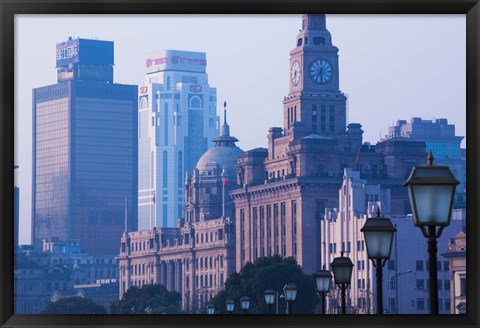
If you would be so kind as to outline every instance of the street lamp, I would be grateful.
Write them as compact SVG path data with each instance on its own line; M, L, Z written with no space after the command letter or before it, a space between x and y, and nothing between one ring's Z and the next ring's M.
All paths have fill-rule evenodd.
M353 264L349 257L343 257L344 251L341 252L341 257L336 257L331 264L332 269L335 282L341 290L342 304L342 314L346 314L346 299L345 292L347 288L351 281L352 274L353 268Z
M325 270L325 266L323 266L322 270L317 270L317 271L314 276L315 277L316 285L317 292L319 292L321 296L322 300L322 314L326 314L326 296L330 289L332 276L330 272L331 271Z
M429 290L431 314L438 314L437 263L437 238L439 238L444 228L450 224L451 214L453 204L455 189L459 182L454 176L448 166L441 166L433 165L433 156L430 150L427 159L428 165L414 167L408 179L404 184L408 189L410 201L413 213L414 225L420 228L424 236L428 241L429 269L429 277L430 283Z
M377 295L376 300L377 314L383 314L383 309L382 278L383 274L383 267L388 259L390 258L393 239L396 229L388 218L380 218L380 210L377 206L377 218L368 218L360 231L364 234L368 257L372 262L376 270Z
M269 312L269 314L272 314L272 308L275 298L276 294L274 290L270 289L266 289L268 290L265 290L264 295L265 302L268 306Z
M215 306L212 304L208 304L207 307L207 313L210 314L214 314L215 310Z
M241 308L243 310L244 314L246 314L250 304L250 300L248 296L244 296L240 298Z
M228 313L231 314L234 310L234 301L230 300L227 300L226 303L226 308Z
M287 302L287 314L292 314L293 302L295 301L297 292L297 288L295 284L293 283L287 283L284 287L284 291L285 299Z

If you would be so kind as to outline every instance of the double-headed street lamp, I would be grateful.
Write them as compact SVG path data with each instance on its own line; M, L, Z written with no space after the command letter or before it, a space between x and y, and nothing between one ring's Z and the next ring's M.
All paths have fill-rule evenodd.
M428 241L429 269L429 284L430 308L431 314L438 314L437 249L437 238L439 238L444 228L450 224L451 214L453 204L455 189L459 182L454 176L448 166L441 166L433 165L433 156L430 150L427 159L428 165L414 167L408 179L404 185L408 188L411 206L413 211L414 225L420 228L424 236Z
M322 270L317 270L317 271L314 276L315 277L316 285L317 292L319 292L322 299L322 314L326 314L326 296L330 289L332 276L330 272L331 271L325 270L325 266L324 265Z
M376 283L377 295L376 300L377 314L383 314L383 300L382 285L383 267L388 259L390 258L394 234L396 230L389 218L380 218L380 209L377 207L377 218L368 218L360 231L364 234L368 257L372 262L376 270Z
M341 257L336 257L331 264L332 269L335 282L341 290L342 304L342 314L346 314L346 288L350 285L352 274L353 268L353 264L349 257L343 257L344 251L341 252Z
M276 294L274 290L270 289L266 289L264 293L264 299L266 304L267 304L269 312L269 314L272 314L272 307L275 300L275 298Z
M242 309L244 314L248 314L247 313L248 308L249 310L250 300L248 296L244 296L240 298L241 308Z
M226 304L226 309L229 314L233 313L234 309L234 301L230 300L227 300L225 304Z
M212 304L208 304L207 307L207 313L210 314L214 314L215 310L215 306Z

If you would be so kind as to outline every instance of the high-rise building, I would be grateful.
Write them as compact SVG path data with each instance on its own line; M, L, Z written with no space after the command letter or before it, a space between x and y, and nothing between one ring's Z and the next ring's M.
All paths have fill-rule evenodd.
M19 187L15 186L14 187L14 248L16 249L19 244L19 198L20 194L19 191ZM15 164L14 169L16 169L19 167Z
M322 14L308 14L302 16L302 27L295 40L295 47L290 53L289 94L283 99L283 128L273 126L268 133L268 149L254 149L241 154L237 163L237 183L239 187L230 193L235 203L236 215L237 271L249 261L253 262L260 256L280 255L294 257L308 274L321 268L321 253L320 220L324 217L325 209L337 206L339 200L338 195L345 167L360 171L360 176L391 191L391 201L390 206L392 213L403 214L409 213L410 209L407 192L403 185L413 166L426 163L425 142L406 138L389 140L372 145L362 143L363 131L359 123L346 124L346 95L339 89L339 73L338 48L333 45L331 35L326 26L326 17Z
M183 185L185 173L193 170L199 158L211 145L219 130L219 118L216 112L216 89L209 85L206 70L207 61L205 53L170 50L165 50L147 55L145 83L139 87L139 189L138 198L139 214L138 229L143 230L155 227L175 227L178 218L183 216Z
M42 247L42 240L56 237L62 240L78 240L86 253L112 255L118 253L118 243L124 230L136 230L137 226L138 174L137 161L137 86L118 84L113 82L114 44L108 41L69 38L66 42L56 44L56 60L58 83L33 90L33 142L32 241L38 249Z

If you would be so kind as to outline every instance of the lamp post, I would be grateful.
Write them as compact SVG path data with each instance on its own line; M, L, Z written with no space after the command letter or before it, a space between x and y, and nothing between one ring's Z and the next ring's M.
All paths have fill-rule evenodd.
M322 270L317 270L317 271L314 276L315 277L316 285L317 292L319 292L322 299L322 314L326 314L326 296L330 289L332 276L330 272L331 271L325 270L325 266L323 266Z
M269 314L272 314L272 308L275 298L276 294L274 290L270 289L266 289L264 293L264 299L266 304L267 304L269 312Z
M214 314L215 310L215 306L212 304L208 304L207 307L207 314Z
M284 291L285 299L287 302L287 314L292 314L293 306L293 302L295 301L297 292L297 288L295 284L293 283L287 283L284 287Z
M429 287L430 305L430 310L431 314L438 314L437 249L437 238L439 238L444 228L450 224L451 214L453 204L455 189L459 182L454 176L448 166L441 166L433 165L433 156L430 150L427 159L428 165L414 167L408 179L404 184L408 189L409 196L414 218L414 225L420 228L424 236L428 241L429 269L429 277L430 283Z
M382 285L383 267L388 259L390 258L393 238L396 229L388 218L380 218L380 210L377 206L377 218L368 218L360 231L364 234L368 257L372 262L376 270L376 283L377 295L376 300L377 314L383 314L383 300Z
M244 314L248 314L247 313L248 308L249 310L250 300L248 296L243 296L240 300L241 306L242 311L243 309Z
M345 292L348 285L350 285L353 268L353 264L349 257L343 257L344 251L341 252L341 257L336 257L331 264L332 269L335 282L341 290L342 304L342 314L346 314L346 297Z
M230 300L227 300L226 303L226 307L227 311L229 314L233 313L234 309L234 301Z

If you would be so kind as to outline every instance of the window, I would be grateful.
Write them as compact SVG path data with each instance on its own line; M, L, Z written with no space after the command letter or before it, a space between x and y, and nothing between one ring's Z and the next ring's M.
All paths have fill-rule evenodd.
M417 310L424 310L425 308L425 302L423 298L417 298L416 304L417 306Z
M297 46L301 46L302 44L303 39L301 38L300 37L297 41Z
M460 280L460 296L466 296L466 279L465 277L461 277Z
M424 270L423 261L421 260L417 260L416 263L416 271L422 271Z
M316 45L325 45L325 38L321 37L314 37L313 40L313 44Z
M389 279L389 289L391 290L395 290L396 288L396 279L392 277L392 278Z
M448 272L449 270L449 261L445 261L443 262L444 264L444 271Z
M424 280L422 279L416 279L416 289L423 290L425 288L424 284Z
M445 280L444 283L444 289L446 290L450 290L450 280Z

